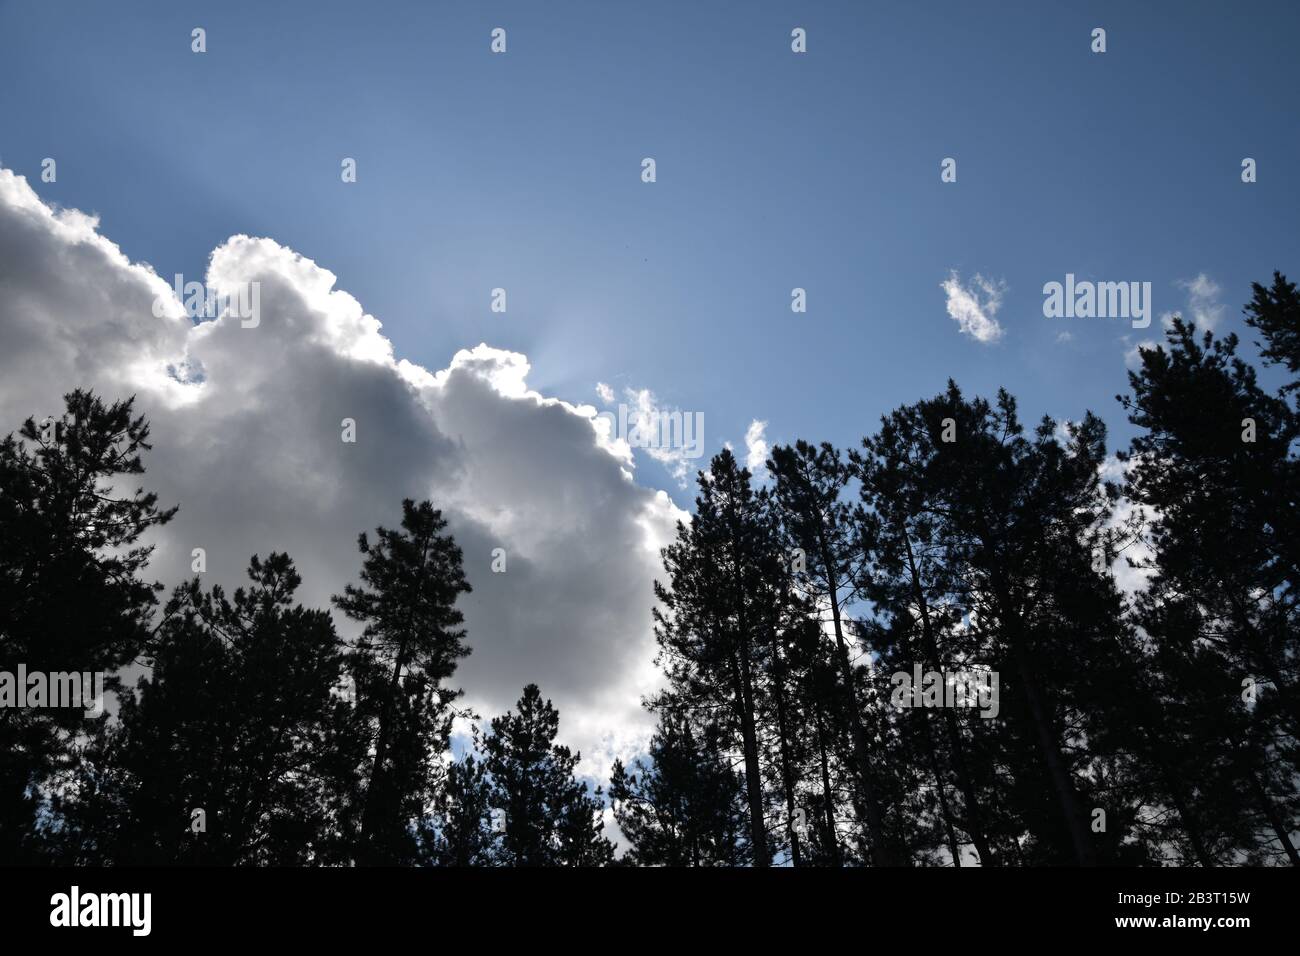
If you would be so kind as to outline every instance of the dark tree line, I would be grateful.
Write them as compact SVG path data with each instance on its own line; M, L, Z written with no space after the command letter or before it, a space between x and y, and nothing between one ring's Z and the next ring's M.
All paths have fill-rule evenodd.
M634 863L796 865L1299 864L1300 778L1297 616L1297 439L1300 435L1300 296L1278 273L1271 288L1257 285L1245 312L1264 361L1293 377L1274 393L1262 388L1233 335L1217 338L1176 320L1163 346L1144 350L1121 403L1138 434L1119 456L1123 480L1106 481L1106 426L1093 413L1064 429L1049 417L1028 426L1010 394L970 399L952 382L941 395L893 410L854 450L798 442L773 449L760 482L724 450L699 477L695 514L665 551L656 630L668 688L648 703L660 718L649 761L631 771L616 764L610 796ZM897 705L895 674L998 677L998 707ZM1116 584L1116 560L1147 584L1130 595Z
M856 449L802 442L774 448L759 480L724 449L699 476L695 513L665 550L654 621L666 687L646 703L659 721L647 755L612 767L608 796L575 776L578 756L556 742L559 714L532 684L514 707L453 747L457 662L469 652L457 598L470 590L461 553L432 503L403 501L401 527L359 536L360 575L332 604L361 628L357 640L342 640L330 612L296 602L300 578L287 554L251 558L247 583L230 594L192 579L169 594L143 577L151 553L142 536L175 515L136 483L150 431L129 400L112 404L77 390L58 424L29 421L0 444L0 670L105 672L121 704L115 715L51 708L0 707L0 862L514 866L1300 864L1300 649L1297 634L1300 295L1277 273L1244 309L1264 361L1285 383L1267 390L1231 335L1218 338L1175 319L1163 346L1145 349L1120 402L1137 433L1109 473L1105 425L1095 414L1064 427L1049 417L1027 425L1010 394L969 398L957 387L889 413ZM604 835L607 808L624 836L622 856ZM1145 586L1130 592L1115 582L1116 561ZM899 676L940 675L906 695Z
M603 837L603 799L573 776L578 757L555 743L559 715L531 684L514 712L495 719L474 754L448 764L458 691L449 685L459 659L468 654L456 598L470 588L444 518L427 502L404 501L401 527L360 536L361 580L333 599L337 609L363 626L356 642L341 640L330 613L294 602L301 580L288 554L251 557L247 584L228 595L219 585L205 591L198 578L179 586L159 609L160 586L140 579L152 549L139 543L144 532L174 516L143 490L122 494L142 469L150 431L129 400L107 406L96 396L77 390L59 423L28 421L0 447L0 672L110 672L120 711L88 719L79 708L0 707L0 861L7 863L288 865L421 864L599 865L613 861L613 845ZM144 666L133 688L115 676L130 663Z

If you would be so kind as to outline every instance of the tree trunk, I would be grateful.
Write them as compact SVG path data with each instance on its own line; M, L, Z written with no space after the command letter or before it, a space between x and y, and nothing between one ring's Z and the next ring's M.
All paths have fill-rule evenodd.
M763 809L762 790L756 733L753 712L752 689L747 655L748 641L742 641L742 648L732 660L737 677L736 697L741 719L742 743L745 768L747 801L749 809L751 841L753 845L753 865L758 866L770 866Z
M1253 793L1281 845L1284 849L1292 865L1300 868L1300 853L1291 841L1289 833L1284 821L1277 809L1275 803L1270 799L1265 791L1256 771L1251 769L1247 775Z
M1156 750L1156 758L1161 778L1182 823L1183 829L1192 845L1194 853L1203 867L1213 867L1218 865L1206 848L1199 826L1193 819L1183 794L1182 788L1174 778L1162 756Z
M384 779L384 767L391 729L391 705L400 685L400 674L404 665L405 647L404 641L399 647L388 686L388 692L382 704L378 718L379 723L376 740L376 754L367 788L365 802L363 807L358 852L358 863L362 865L377 865L385 862L373 846L376 811L375 793Z
M796 809L785 698L785 674L779 636L774 628L771 643L775 682L773 691L776 704L780 747L782 781L786 804L787 815L786 826L789 834L792 866L801 866L800 836L793 824Z
M998 861L989 843L983 822L979 803L955 712L950 708L943 708L943 716L949 745L966 810L966 827L983 866L998 866ZM942 663L929 612L928 603L923 593L908 534L905 528L900 528L905 545L914 596L920 611L925 654L942 671Z
M844 637L838 599L838 582L833 560L823 529L818 529L818 537L822 563L826 572L828 592L837 649L837 659L843 684L842 701L847 725L851 728L862 801L866 813L873 863L882 866L899 865L885 838L883 813L872 782L870 750L862 724L851 661Z
M823 792L824 813L827 841L831 853L832 865L838 867L842 865L834 814L834 796L830 781L828 755L823 717L820 704L814 696L814 715L817 729L820 760L821 779Z
M1053 721L1041 694L1023 647L1017 640L1015 658L1042 755L1074 849L1077 863L1084 866L1096 865L1096 856L1085 820L1084 812L1059 745Z

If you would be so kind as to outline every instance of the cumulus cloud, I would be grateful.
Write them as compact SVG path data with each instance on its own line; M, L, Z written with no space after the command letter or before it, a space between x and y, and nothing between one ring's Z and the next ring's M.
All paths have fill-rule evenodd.
M767 421L753 420L746 431L745 440L746 449L745 466L756 478L766 474L766 462L769 452L769 447L765 436Z
M993 282L978 274L973 277L969 286L963 286L955 269L941 285L946 295L946 306L949 316L958 323L959 330L982 344L990 344L1002 338L1004 330L995 317L1001 306L1005 285L1002 281Z
M234 236L212 252L206 279L209 290L230 294L244 283L260 282L260 322L250 329L229 313L196 324L150 266L131 262L99 230L94 217L46 206L21 177L0 168L0 431L15 429L23 418L61 412L63 393L84 385L111 399L135 394L154 431L144 483L167 505L180 504L178 518L157 533L149 574L170 586L190 576L191 549L207 550L206 583L239 584L250 554L288 551L304 576L303 602L320 607L358 575L357 535L378 525L397 526L402 497L429 498L442 509L461 548L474 592L463 599L471 653L455 676L471 705L488 717L512 706L525 682L536 681L561 711L561 739L584 752L582 773L603 778L613 757L639 751L650 729L639 698L657 685L650 621L659 548L668 542L682 513L665 493L636 483L631 457L603 432L595 408L541 395L529 387L527 357L483 344L459 352L439 371L398 359L379 322L325 268L270 239ZM492 549L506 549L506 573L491 573ZM341 441L344 418L356 422L356 443ZM355 625L336 615L342 633L355 633Z

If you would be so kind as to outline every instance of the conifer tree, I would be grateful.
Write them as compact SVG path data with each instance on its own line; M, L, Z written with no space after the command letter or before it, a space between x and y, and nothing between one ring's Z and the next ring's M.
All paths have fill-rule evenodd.
M676 540L662 551L669 584L654 585L661 606L654 611L661 662L676 700L732 733L743 764L753 865L770 866L772 849L768 831L764 772L760 762L760 716L764 707L762 677L770 644L765 628L773 623L772 594L781 574L779 548L771 526L764 494L753 492L750 475L726 448L712 459L709 472L700 474L695 514L689 525L678 523Z
M791 551L798 550L806 569L804 583L808 594L828 617L834 641L833 661L838 680L837 701L840 717L851 738L857 799L862 811L874 865L898 865L906 862L907 852L897 844L901 834L887 832L881 788L885 771L876 765L865 722L866 692L860 686L858 670L853 659L852 636L844 606L854 598L855 568L861 560L861 549L852 523L850 508L841 495L850 475L838 451L826 442L817 447L801 440L791 447L775 446L767 466L775 479L775 497Z
M439 813L438 826L431 840L430 861L436 865L465 867L494 865L495 859L496 837L494 833L490 789L484 762L470 752L449 767L444 785L438 799Z
M1278 860L1300 866L1300 853L1292 836L1300 759L1296 744L1300 718L1296 590L1295 495L1296 462L1292 450L1300 431L1300 421L1281 395L1271 395L1258 385L1255 370L1237 355L1238 340L1232 335L1218 339L1175 317L1164 347L1141 350L1141 368L1129 374L1132 395L1119 397L1140 431L1122 457L1129 465L1126 494L1149 511L1150 583L1137 605L1136 619L1151 640L1169 701L1166 720L1175 732L1162 746L1172 779L1193 753L1218 755L1200 795L1167 789L1185 804L1192 850L1203 859L1275 854ZM1294 289L1279 275L1271 291L1258 286L1247 313L1266 337L1265 357L1286 363L1295 326ZM1247 808L1257 835L1227 833L1214 825L1229 809ZM1230 766L1232 779L1220 779L1216 771Z
M333 601L340 610L366 626L349 661L356 694L358 716L372 727L373 751L358 823L356 858L362 864L410 862L417 858L421 833L440 782L442 766L438 758L449 747L452 705L460 691L446 686L459 660L470 652L464 644L463 615L455 605L459 596L471 590L462 570L462 551L445 531L447 521L427 501L417 504L408 498L404 503L401 530L377 529L373 545L363 532L358 545L364 557L360 586L350 585Z
M940 500L928 483L930 465L936 454L934 436L914 405L884 416L879 434L863 439L863 452L850 455L859 484L861 504L854 515L870 564L862 569L860 585L865 596L898 627L893 642L900 652L898 666L908 672L918 663L922 672L961 669L952 627L960 617L955 593L958 584L941 558L937 532L942 526L942 517L929 509ZM976 777L956 708L944 708L932 718L925 708L912 711L922 758L931 767L939 810L947 829L964 831L983 866L996 865ZM959 794L963 806L949 808L949 789L955 804ZM960 865L960 852L954 854L954 863Z
M613 862L613 845L602 835L604 802L599 786L592 792L573 775L581 755L555 743L560 717L549 700L543 700L537 684L526 685L514 711L493 719L483 743L483 762L488 780L488 804L502 822L496 853L498 861L508 866L602 866Z
M1090 413L1060 440L1056 423L1047 417L1026 437L1012 396L1001 390L994 405L979 399L967 402L952 382L946 394L922 405L920 413L933 435L940 435L946 418L955 425L955 441L937 443L930 482L945 517L945 561L960 572L966 594L966 611L985 637L982 657L1001 674L1001 712L1012 738L1007 741L1022 783L1033 790L1043 786L1057 812L1032 813L1033 803L1023 804L1044 860L1088 865L1098 861L1098 843L1090 830L1089 755L1083 744L1092 710L1080 677L1111 652L1120 629L1122 604L1105 560L1111 549L1108 525L1115 488L1103 484L1099 475L1106 456L1104 424Z
M649 763L639 760L628 769L618 760L612 767L609 793L617 823L632 847L623 858L625 864L652 866L738 866L747 862L746 816L744 808L743 781L718 749L716 728L693 729L685 714L667 703L661 707L657 729L649 745Z
M1258 283L1252 283L1253 298L1244 309L1247 324L1263 334L1264 341L1261 345L1261 356L1267 364L1282 364L1293 376L1300 372L1300 295L1294 283L1288 282L1285 276L1275 270L1271 287L1266 287ZM1284 389L1288 392L1294 391L1297 386L1294 382Z
M149 673L123 698L118 722L106 728L90 747L74 786L60 795L55 807L64 812L67 862L126 864L189 863L287 865L340 862L345 849L344 827L362 748L343 689L344 648L327 613L291 603L301 580L287 555L272 553L264 562L254 555L247 570L252 584L228 597L219 585L202 592L197 579L176 589L148 658Z
M158 586L140 578L153 548L139 542L146 531L169 521L177 510L159 508L156 495L128 485L144 471L143 454L150 449L146 418L134 414L134 399L106 405L94 393L78 389L65 396L65 412L56 420L27 419L16 437L10 433L0 444L0 624L0 671L15 675L22 664L29 672L105 673L105 689L116 689L116 673L147 645ZM69 770L79 751L74 745L77 734L95 730L76 708L7 708L0 709L0 860L35 863L46 855L39 833L43 792L54 774Z

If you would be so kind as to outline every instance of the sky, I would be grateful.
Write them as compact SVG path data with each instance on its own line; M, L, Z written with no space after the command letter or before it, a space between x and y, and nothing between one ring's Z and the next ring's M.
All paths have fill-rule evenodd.
M1221 332L1240 331L1251 282L1300 272L1297 4L1253 2L619 2L85 2L0 0L0 403L6 430L78 383L139 392L159 438L148 476L183 512L160 543L154 572L168 583L185 574L191 544L205 542L215 580L235 579L251 551L290 550L319 603L356 575L355 533L396 519L401 496L430 494L447 509L470 566L470 657L457 677L487 714L509 706L529 679L560 705L563 736L584 750L590 772L640 748L648 725L636 701L654 682L649 616L658 550L691 506L690 476L727 442L758 464L765 446L802 438L853 446L893 407L937 394L951 376L971 395L1010 389L1027 421L1101 413L1119 449L1130 434L1115 401L1138 343L1158 339L1163 316L1177 311ZM622 403L704 416L702 458L629 448L596 430L593 415ZM1043 287L1070 274L1083 281L1150 283L1152 326L1136 330L1126 318L1046 318ZM177 273L216 287L261 280L262 326L190 321L173 301L157 317L150 305ZM355 449L333 434L345 415L360 423ZM506 574L481 573L498 545L511 557ZM1255 159L1256 182L1242 182L1242 159ZM506 30L506 52L491 51L493 29ZM494 288L506 290L506 312L491 310ZM792 51L793 29L806 31L806 53ZM192 51L192 29L203 28L207 51ZM805 290L806 312L791 310L794 288ZM343 182L343 160L356 160L356 182ZM955 159L956 181L942 181L943 160Z

